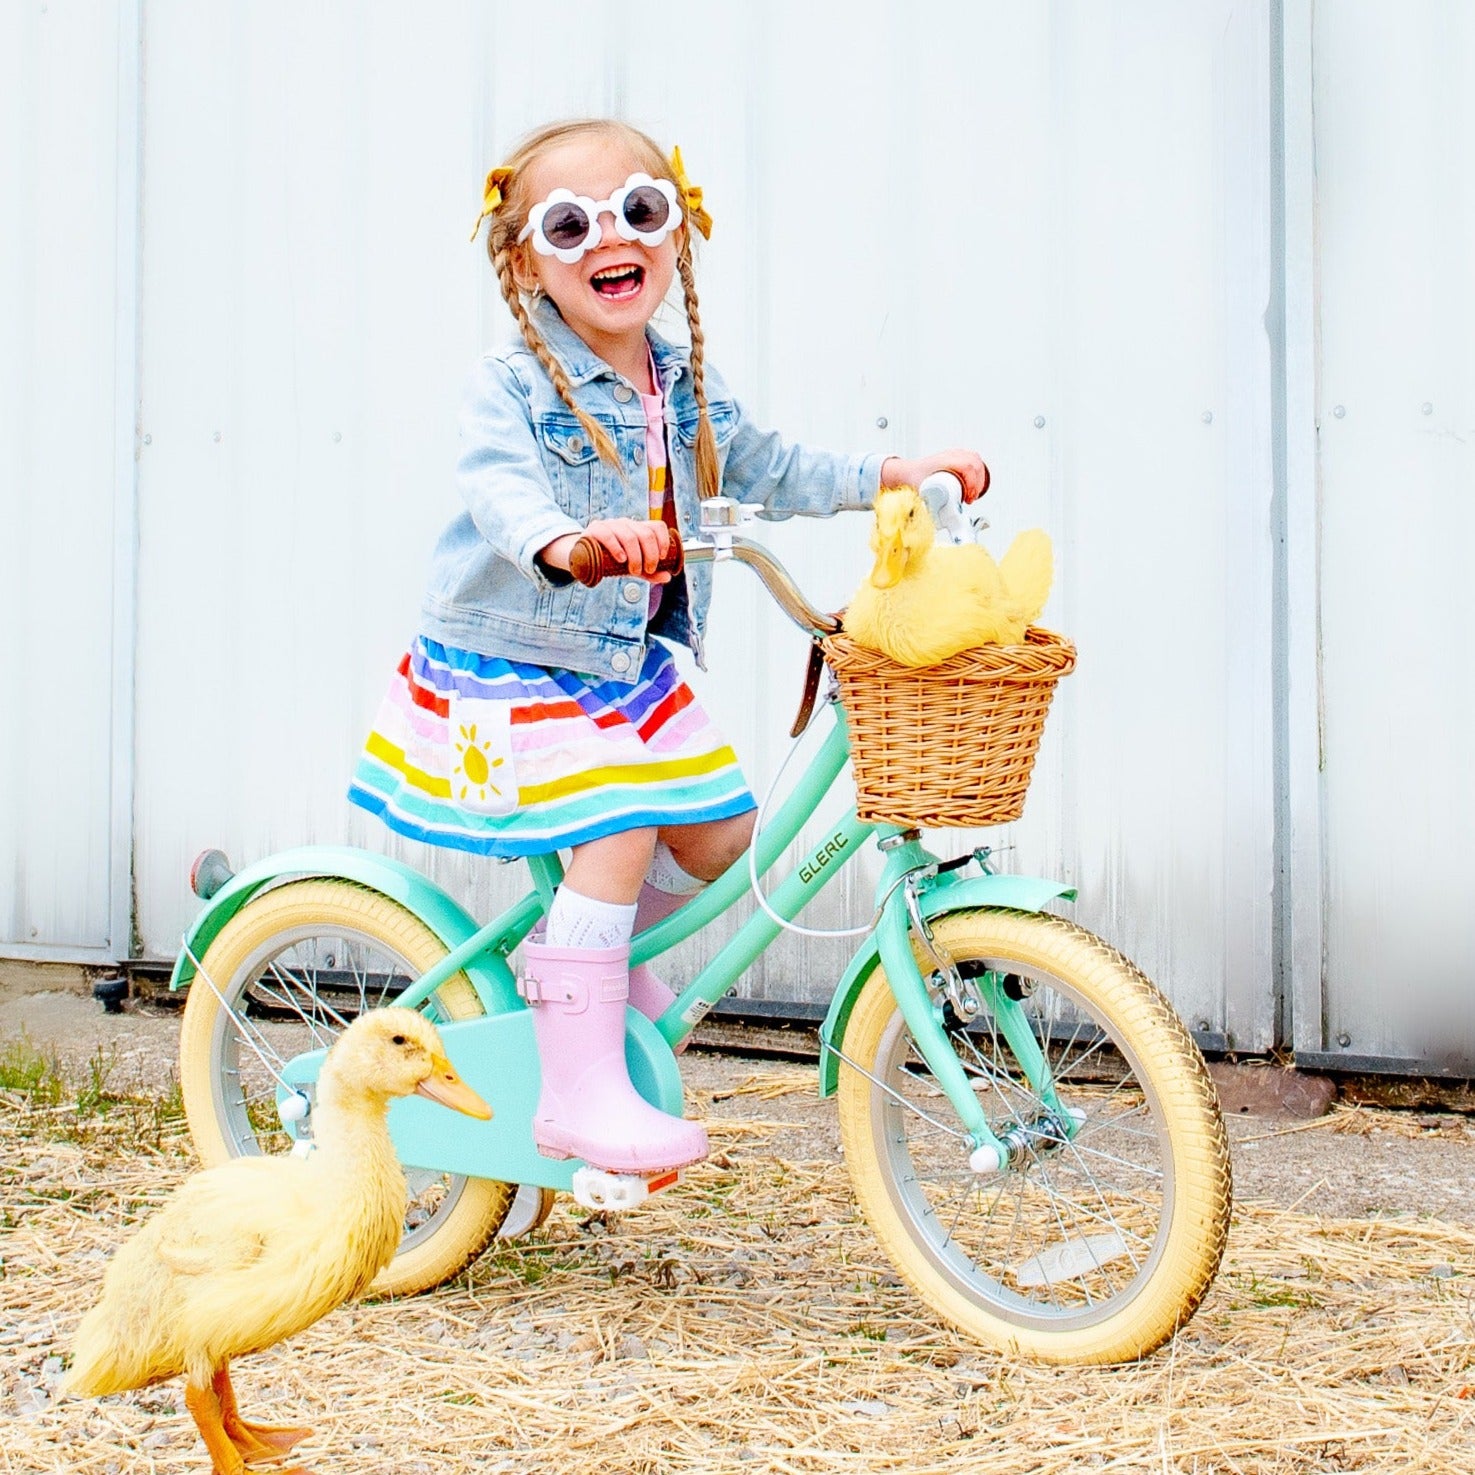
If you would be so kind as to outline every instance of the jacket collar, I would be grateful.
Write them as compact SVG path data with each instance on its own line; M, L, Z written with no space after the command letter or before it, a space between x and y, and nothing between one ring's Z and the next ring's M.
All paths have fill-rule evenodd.
M615 371L588 347L566 323L552 301L545 296L539 296L531 305L530 314L549 347L563 366L572 386L580 386L603 376L615 377ZM664 391L668 394L676 381L687 369L687 354L647 326L646 333L657 375Z

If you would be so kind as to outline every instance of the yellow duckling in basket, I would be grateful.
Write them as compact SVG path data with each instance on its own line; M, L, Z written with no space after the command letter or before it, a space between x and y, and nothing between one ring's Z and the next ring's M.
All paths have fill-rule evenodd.
M254 1461L279 1461L312 1430L251 1423L239 1413L228 1370L231 1358L271 1347L364 1291L394 1255L402 1235L408 1188L387 1128L390 1099L417 1093L478 1119L490 1119L491 1109L452 1069L435 1025L413 1010L391 1007L368 1012L351 1023L328 1053L321 1070L312 1115L314 1148L304 1156L243 1157L192 1175L118 1252L106 1271L101 1298L79 1325L66 1389L77 1394L104 1396L184 1374L187 1405L211 1454L215 1475L240 1475ZM309 1475L300 1465L277 1475Z
M910 668L935 664L963 650L985 644L1017 644L1045 606L1053 576L1052 546L1048 535L1038 528L1021 532L998 563L982 545L935 546L936 529L926 503L915 487L883 488L876 497L870 546L877 559L871 573L858 587L843 617L843 631L856 642Z

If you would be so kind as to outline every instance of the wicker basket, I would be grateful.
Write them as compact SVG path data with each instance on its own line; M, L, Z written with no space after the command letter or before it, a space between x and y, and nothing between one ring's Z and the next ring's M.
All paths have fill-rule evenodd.
M1031 627L1021 645L975 647L932 667L908 668L839 634L823 639L826 658L838 680L840 697L849 721L858 813L863 820L910 826L985 826L1019 818L1056 681L1075 668L1074 644L1055 633Z

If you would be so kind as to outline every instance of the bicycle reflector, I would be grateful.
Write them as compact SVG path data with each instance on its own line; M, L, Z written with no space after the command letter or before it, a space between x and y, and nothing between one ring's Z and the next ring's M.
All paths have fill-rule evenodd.
M215 847L202 852L195 858L189 873L190 888L202 900L209 900L232 878L234 873L225 854Z

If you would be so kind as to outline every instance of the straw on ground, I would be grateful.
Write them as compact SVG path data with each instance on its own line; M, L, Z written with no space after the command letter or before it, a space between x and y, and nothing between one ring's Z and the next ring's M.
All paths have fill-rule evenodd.
M1099 1369L1031 1368L967 1343L936 1324L891 1271L854 1208L842 1164L786 1161L773 1147L781 1122L713 1120L714 1157L672 1190L625 1218L594 1217L565 1202L532 1240L496 1248L459 1281L415 1300L348 1307L285 1346L239 1364L241 1396L279 1422L314 1424L334 1450L305 1462L351 1475L367 1472L740 1472L1187 1472L1468 1471L1475 1466L1475 1228L1420 1218L1329 1219L1242 1202L1222 1274L1196 1318L1167 1349L1140 1365ZM99 1401L51 1399L67 1344L111 1248L193 1165L175 1101L99 1094L79 1102L0 1090L4 1263L0 1279L0 1472L120 1475L198 1471L199 1457L178 1384ZM786 1088L780 1068L753 1079L743 1094L765 1101ZM1359 1130L1367 1112L1327 1117L1325 1130Z

